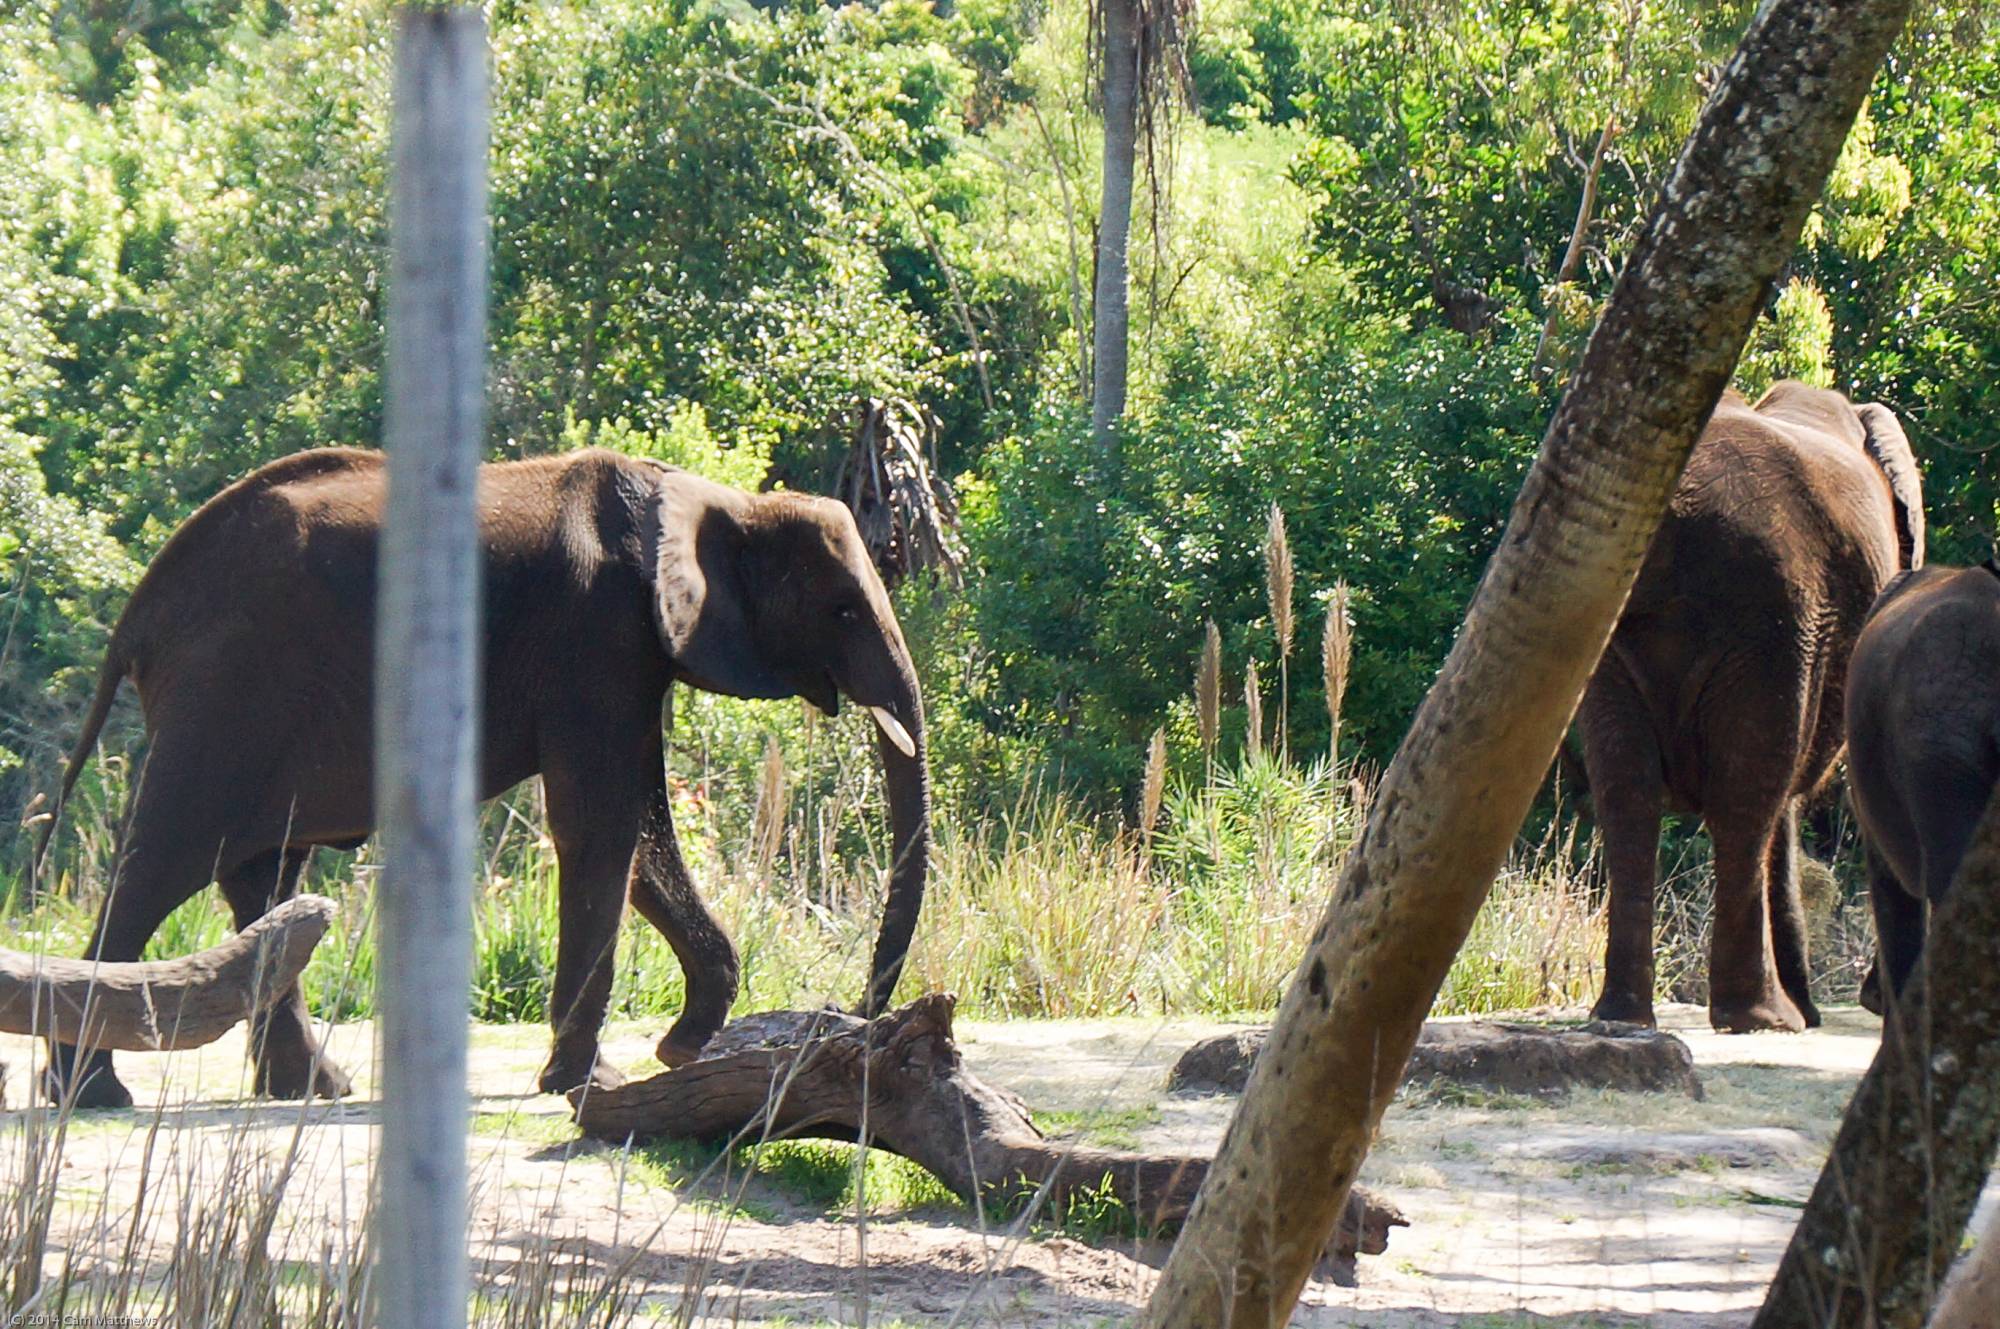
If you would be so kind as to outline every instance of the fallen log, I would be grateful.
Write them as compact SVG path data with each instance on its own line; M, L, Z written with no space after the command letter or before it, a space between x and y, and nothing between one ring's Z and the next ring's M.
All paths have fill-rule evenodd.
M1696 1099L1704 1097L1689 1047L1673 1034L1635 1025L1597 1022L1576 1029L1479 1020L1424 1023L1404 1077L1407 1083L1442 1082L1534 1096L1562 1096L1575 1087L1677 1093ZM1269 1028L1252 1028L1205 1039L1189 1048L1170 1071L1166 1087L1172 1093L1242 1093Z
M866 1142L917 1162L965 1201L1012 1210L1025 1198L1036 1198L1054 1215L1081 1199L1116 1198L1147 1234L1173 1229L1185 1219L1210 1165L1207 1157L1103 1149L1048 1139L1034 1124L1019 1097L968 1072L951 1033L955 997L934 993L870 1022L836 1012L770 1012L735 1021L718 1034L698 1061L615 1088L582 1088L569 1095L580 1127L589 1136L615 1141L664 1135L695 1139L819 1137ZM1400 1212L1357 1186L1327 1254L1329 1276L1352 1285L1355 1254L1384 1252L1390 1227L1407 1225Z
M106 1050L155 1051L191 1048L210 1043L286 992L298 977L337 913L337 904L326 897L303 895L287 900L223 944L181 959L113 964L0 950L0 1032L53 1036L59 1041Z

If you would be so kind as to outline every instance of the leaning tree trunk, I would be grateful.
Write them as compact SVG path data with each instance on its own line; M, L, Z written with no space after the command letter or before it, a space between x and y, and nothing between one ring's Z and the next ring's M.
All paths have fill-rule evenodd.
M0 1032L49 1037L57 1042L105 1050L158 1051L198 1047L211 1042L291 989L338 910L334 900L303 894L282 903L221 945L181 959L127 963L101 962L0 951Z
M1110 448L1115 427L1124 414L1128 374L1129 310L1129 245L1135 164L1140 65L1138 0L1101 0L1103 125L1102 196L1098 234L1093 325L1092 436L1101 448Z
M1928 1329L1991 1329L1996 1307L2000 1307L2000 1209L1994 1209L1974 1247L1959 1262L1942 1292Z
M1153 1326L1266 1326L1284 1323L1332 1226L1414 1044L1423 1019L1515 835L1615 622L1697 434L1718 399L1769 285L1790 253L1878 65L1904 18L1908 0L1771 0L1760 12L1705 108L1556 415L1452 651L1385 776L1369 819L1281 1006L1278 1019L1196 1206L1156 1288L1143 1323Z
M1947 899L1935 910L1921 966L1890 1009L1881 1047L1850 1102L1838 1136L1752 1329L1917 1329L1924 1324L1993 1164L2000 1123L2000 975L1992 953L2000 931L2000 793L1995 794ZM2000 1287L1993 1287L1993 1299L1967 1324L2000 1324Z

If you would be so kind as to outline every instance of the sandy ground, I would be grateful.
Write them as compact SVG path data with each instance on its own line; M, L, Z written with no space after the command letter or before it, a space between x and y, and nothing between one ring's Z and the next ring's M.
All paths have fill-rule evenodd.
M1513 1324L1715 1326L1743 1324L1760 1300L1854 1082L1873 1054L1878 1025L1861 1011L1836 1009L1816 1033L1725 1038L1708 1032L1701 1010L1668 1008L1663 1020L1693 1046L1706 1100L1584 1091L1556 1103L1464 1092L1398 1100L1363 1177L1404 1209L1413 1226L1394 1232L1388 1254L1362 1258L1360 1289L1312 1284L1295 1324L1484 1328ZM504 1282L521 1259L557 1261L590 1280L614 1275L647 1321L1088 1325L1120 1321L1147 1295L1161 1251L1098 1246L1067 1236L1017 1236L958 1207L938 1204L873 1214L864 1225L779 1178L696 1174L704 1158L646 1156L577 1140L562 1101L531 1092L546 1044L539 1028L483 1028L474 1035L474 1253L488 1277ZM358 1079L352 1101L303 1106L250 1101L240 1034L199 1052L121 1058L121 1070L146 1110L80 1116L64 1144L53 1260L101 1270L125 1267L129 1248L158 1269L176 1234L224 1196L271 1187L291 1160L274 1254L308 1265L339 1256L364 1211L374 1122L369 1025L333 1029L329 1046ZM1229 1026L1183 1020L959 1024L971 1067L1042 1109L1080 1114L1106 1142L1208 1150L1219 1138L1233 1099L1165 1097L1165 1070L1188 1043ZM14 1068L0 1125L0 1166L19 1176L29 1042L0 1038L0 1058ZM608 1057L633 1073L647 1074L655 1029L623 1025L610 1031ZM147 1200L140 1241L127 1247L142 1191Z

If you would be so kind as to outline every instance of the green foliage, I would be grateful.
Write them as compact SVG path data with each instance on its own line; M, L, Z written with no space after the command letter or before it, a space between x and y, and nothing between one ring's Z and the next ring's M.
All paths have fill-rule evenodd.
M1285 974L1257 927L1307 918L1327 861L1351 832L1345 780L1387 757L1447 648L1564 380L1747 5L1660 0L1510 0L1473 9L1353 0L1216 0L1188 54L1199 114L1183 116L1135 224L1132 406L1115 449L1092 446L1085 421L1099 125L1082 85L1086 9L1019 0L759 8L725 0L494 6L492 455L604 445L750 487L825 488L857 397L897 395L937 412L936 463L958 492L973 560L964 587L903 586L897 602L926 693L947 905L912 964L990 1011L1263 1005ZM232 478L294 449L372 441L380 426L389 24L363 0L26 1L0 20L0 568L0 805L24 809L71 744L109 626L144 562L179 521ZM1885 68L1738 373L1746 391L1791 374L1887 402L1907 423L1925 472L1934 557L1983 558L2000 518L2000 304L2000 35L1984 7L1949 3L1921 15ZM860 965L886 849L866 722L681 693L671 742L676 813L745 955L746 1001L841 989L834 968ZM480 907L479 1005L494 1018L540 1018L550 960L552 870L529 790L487 822L493 885ZM104 885L134 726L125 705L83 782L56 864L78 908ZM1338 775L1312 766L1329 737L1313 643L1335 580L1354 588L1355 650ZM795 784L770 891L744 849L764 744L775 735ZM1298 583L1298 648L1281 671L1257 545L1273 503L1288 516ZM363 1011L371 953L360 905L308 976L320 1010ZM664 943L635 931L620 956L615 1002L628 1012L672 1010L682 979ZM1176 774L1145 873L1122 831L1152 731L1165 728ZM1226 659L1221 752L1197 774L1192 671L1210 619ZM1479 942L1507 982L1468 979L1461 1005L1515 999L1536 962L1495 936ZM1290 760L1248 754L1242 682L1254 660ZM1606 145L1573 271L1560 272L1599 141ZM214 912L174 919L164 948L214 935ZM326 858L319 881L344 880L353 861ZM1163 959L1152 930L1186 930Z

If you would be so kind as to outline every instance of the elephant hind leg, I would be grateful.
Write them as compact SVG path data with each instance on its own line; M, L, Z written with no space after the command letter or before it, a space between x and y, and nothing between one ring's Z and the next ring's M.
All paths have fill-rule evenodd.
M250 1048L255 1070L255 1091L277 1099L341 1098L351 1092L351 1078L327 1058L314 1034L300 986L295 981L288 990L252 1019ZM308 846L269 850L222 874L218 883L229 904L239 932L260 918L275 904L292 897L312 849Z
M679 850L663 782L649 800L629 894L635 909L668 941L683 969L687 993L682 1013L655 1049L658 1059L670 1067L696 1060L705 1044L724 1025L739 989L740 969L737 953L728 936L700 898Z
M1710 818L1709 829L1714 848L1714 911L1710 957L1710 1019L1715 1029L1735 1033L1765 1030L1804 1031L1807 1019L1780 981L1775 951L1769 875L1773 837L1780 833L1780 808L1771 807L1760 816L1752 809L1733 809L1729 815Z
M1810 995L1810 971L1808 955L1808 927L1800 881L1798 833L1798 798L1786 802L1771 836L1766 868L1766 877L1775 966L1781 987L1809 1029L1821 1026L1821 1016Z
M1649 717L1625 674L1609 658L1591 682L1582 709L1587 773L1603 843L1609 881L1608 928L1604 988L1592 1011L1593 1019L1654 1024L1654 918L1659 830L1665 795L1662 759Z
M178 761L171 741L159 740L140 770L121 842L120 854L84 958L108 962L137 961L161 924L178 907L202 890L237 852L212 812L198 802L204 792L200 762ZM114 1072L111 1052L51 1042L44 1088L51 1101L87 1108L130 1106L133 1098Z
M1883 855L1871 846L1866 853L1871 905L1876 928L1878 961L1862 985L1860 1004L1877 1015L1885 1014L1902 990L1917 963L1922 946L1924 930L1924 901L1913 887L1902 882Z

